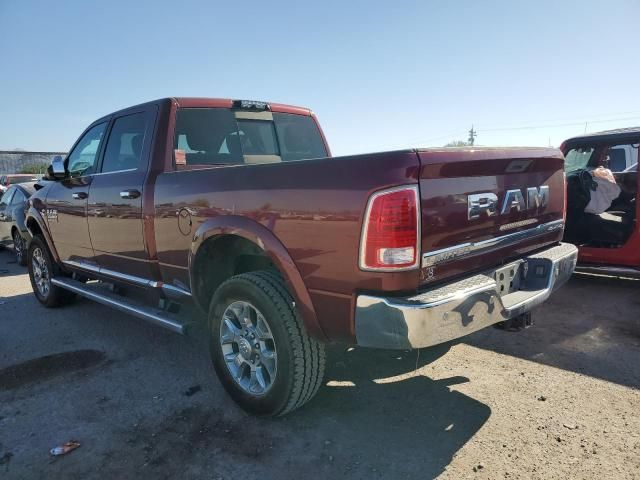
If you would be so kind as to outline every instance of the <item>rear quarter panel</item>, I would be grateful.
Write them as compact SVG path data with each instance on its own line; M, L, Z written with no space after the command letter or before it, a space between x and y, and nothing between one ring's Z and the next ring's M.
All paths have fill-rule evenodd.
M155 229L157 252L164 282L189 285L188 260L194 232L208 219L226 216L233 217L242 216L271 231L284 246L293 260L311 297L317 316L323 320L323 330L327 337L334 339L352 339L351 323L353 292L370 290L401 291L416 290L419 271L380 274L359 271L358 256L362 218L369 195L374 191L392 186L417 183L420 170L416 152L406 151L310 160L263 165L242 165L163 173L157 177L155 192ZM188 212L193 224L188 235L179 229L177 213L182 210Z

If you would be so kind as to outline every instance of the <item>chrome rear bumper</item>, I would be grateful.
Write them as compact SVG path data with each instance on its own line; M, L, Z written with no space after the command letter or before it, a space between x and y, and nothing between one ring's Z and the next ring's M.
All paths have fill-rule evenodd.
M357 344L361 346L392 349L407 349L428 347L459 338L496 323L519 316L545 301L553 291L567 281L575 269L578 251L573 244L560 244L506 265L409 297L381 297L363 294L357 297L355 317L355 324ZM507 294L503 290L505 284L495 277L504 271L520 277L518 289Z

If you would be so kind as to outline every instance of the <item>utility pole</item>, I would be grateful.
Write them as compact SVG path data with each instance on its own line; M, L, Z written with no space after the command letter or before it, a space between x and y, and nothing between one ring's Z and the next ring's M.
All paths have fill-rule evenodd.
M468 141L469 145L473 146L474 144L475 138L477 137L477 133L474 129L474 128L473 124L470 130L469 129L469 134Z

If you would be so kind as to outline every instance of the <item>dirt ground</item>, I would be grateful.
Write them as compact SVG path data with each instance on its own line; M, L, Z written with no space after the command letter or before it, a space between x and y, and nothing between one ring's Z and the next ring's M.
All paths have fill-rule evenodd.
M125 478L290 479L297 478L472 479L640 479L640 282L578 275L535 314L536 326L519 334L485 329L456 344L418 352L391 352L331 347L326 383L312 403L285 418L273 420L251 418L238 409L224 393L210 366L202 332L184 338L84 300L62 309L45 310L34 299L25 270L12 262L8 252L0 250L0 479L66 478ZM77 440L82 446L64 457L51 457L48 450L69 440Z

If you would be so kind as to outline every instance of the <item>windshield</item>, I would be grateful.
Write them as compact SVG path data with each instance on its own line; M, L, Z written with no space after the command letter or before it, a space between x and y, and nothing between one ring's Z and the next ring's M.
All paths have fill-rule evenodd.
M322 137L314 119L310 116L271 112L267 111L257 112L236 111L223 108L183 108L178 110L174 144L176 165L210 165L271 163L327 157L327 153Z

